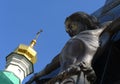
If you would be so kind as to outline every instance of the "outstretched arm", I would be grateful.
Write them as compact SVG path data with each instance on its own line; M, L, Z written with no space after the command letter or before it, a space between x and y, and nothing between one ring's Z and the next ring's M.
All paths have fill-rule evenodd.
M55 56L51 62L51 63L48 64L43 70L38 73L37 73L25 84L31 84L34 80L35 82L35 79L39 78L46 75L50 73L54 70L58 68L60 66L59 59L59 54L56 56Z
M111 36L117 32L120 31L120 18L118 18L112 22L106 29L105 32L108 31L110 35Z
M47 64L45 68L36 75L38 77L40 77L46 75L50 73L56 69L60 66L59 58L59 54L56 56L55 56L51 62L52 63Z

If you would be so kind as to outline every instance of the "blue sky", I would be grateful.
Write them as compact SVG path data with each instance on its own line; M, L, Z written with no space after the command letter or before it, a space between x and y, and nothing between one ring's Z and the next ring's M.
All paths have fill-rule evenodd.
M34 38L37 32L41 29L43 29L43 31L40 36L35 47L35 49L38 53L37 58L37 62L34 66L34 72L38 72L44 68L46 64L48 64L52 59L55 56L60 52L62 48L65 44L68 39L70 38L67 34L64 29L65 28L64 23L65 18L71 14L77 11L83 11L88 13L89 14L93 13L95 11L104 5L105 1L106 0L0 0L0 40L1 38L0 45L0 70L4 70L6 62L5 59L7 55L13 51L19 44L24 44L29 45L30 41ZM23 81L23 83L29 79L33 74L32 74Z

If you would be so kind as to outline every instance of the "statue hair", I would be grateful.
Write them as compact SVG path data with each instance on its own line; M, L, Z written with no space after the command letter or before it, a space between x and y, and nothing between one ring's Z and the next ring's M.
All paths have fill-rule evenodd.
M99 23L96 17L91 15L86 14L88 13L81 12L78 12L74 13L68 17L66 18L65 22L68 20L74 21L78 21L82 23L83 24L87 25L87 26L90 30L93 29L97 29L99 25Z

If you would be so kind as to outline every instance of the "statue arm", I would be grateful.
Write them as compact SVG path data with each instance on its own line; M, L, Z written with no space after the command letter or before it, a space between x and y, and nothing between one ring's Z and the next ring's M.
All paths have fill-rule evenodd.
M120 31L120 18L115 19L117 20L112 21L110 25L109 24L105 31L106 33L106 31L109 32L110 36L111 36L117 32Z
M58 68L60 66L59 59L59 54L56 56L55 56L51 62L52 63L47 64L47 65L43 70L38 73L34 74L33 78L32 76L31 79L25 84L31 84L34 80L35 82L35 79L39 78L46 75L50 73L54 70Z
M55 56L51 62L52 63L47 64L45 68L41 71L38 73L37 73L36 77L40 77L46 75L50 73L56 69L60 66L59 57L60 54L56 55L58 56Z

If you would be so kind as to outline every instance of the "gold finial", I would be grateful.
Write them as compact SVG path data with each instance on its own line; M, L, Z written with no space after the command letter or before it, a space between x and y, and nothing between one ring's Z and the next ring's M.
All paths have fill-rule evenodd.
M33 48L34 47L39 36L42 31L43 33L43 30L39 30L41 31L37 32L35 39L32 40L30 44L30 47Z
M36 35L36 36L31 42L29 46L22 44L20 44L14 52L20 54L24 56L30 61L34 64L36 62L37 58L36 57L37 53L33 48L36 43L36 41L38 38L38 37L42 31L41 29Z

